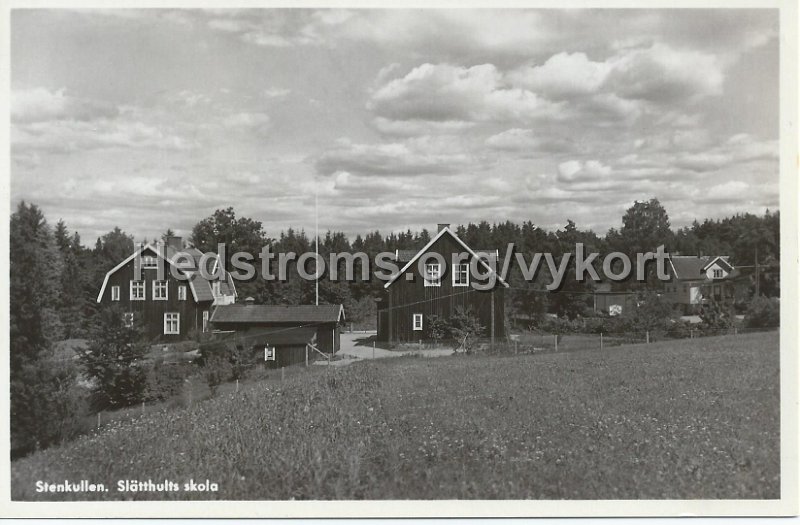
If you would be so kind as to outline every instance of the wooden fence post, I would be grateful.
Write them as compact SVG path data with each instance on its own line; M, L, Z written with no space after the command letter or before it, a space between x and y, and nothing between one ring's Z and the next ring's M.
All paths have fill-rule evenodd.
M309 353L308 344L306 344L305 349L305 366L308 367L309 365Z
M376 341L373 341L372 355L372 359L375 359L375 355Z
M555 352L558 352L558 334L554 334L554 342Z
M238 393L239 389L239 380L237 377L236 381L236 385L235 392Z
M600 336L600 349L602 352L603 348L603 334L601 331Z
M646 344L649 344L650 342L649 330L647 331L646 332Z
M97 428L100 428L101 422L101 412L98 412L97 415Z

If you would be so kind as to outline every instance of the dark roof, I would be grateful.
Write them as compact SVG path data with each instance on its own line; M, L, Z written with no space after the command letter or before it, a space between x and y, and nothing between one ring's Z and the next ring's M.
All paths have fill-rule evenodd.
M313 327L290 327L288 328L275 328L267 330L259 331L252 335L243 335L242 337L247 346L269 345L273 346L305 344L314 340L316 336L316 329Z
M704 269L713 261L718 258L715 256L682 256L677 255L669 257L677 278L681 280L706 280L707 278ZM725 263L733 271L732 265L724 258L720 257L720 261ZM733 275L732 271L728 278L734 277L739 274Z
M670 260L674 269L675 275L678 279L705 279L706 277L702 270L708 261L704 257L694 256L672 256Z
M211 318L211 323L250 323L254 324L263 323L333 323L339 321L342 310L342 305L307 305L291 306L269 305L247 305L235 304L218 306L214 311Z
M209 301L213 301L214 298L210 282L202 277L200 273L197 272L192 275L191 285L198 302Z

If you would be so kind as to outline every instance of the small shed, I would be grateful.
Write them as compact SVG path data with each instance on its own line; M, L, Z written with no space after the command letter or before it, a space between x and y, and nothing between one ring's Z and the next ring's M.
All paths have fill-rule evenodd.
M320 352L327 354L333 354L340 349L340 330L345 320L343 305L301 305L295 306L239 304L216 306L210 321L214 331L234 333L237 345L259 351L268 346L276 349L275 365L279 367L305 362L306 345L311 345ZM312 350L311 354L320 355Z

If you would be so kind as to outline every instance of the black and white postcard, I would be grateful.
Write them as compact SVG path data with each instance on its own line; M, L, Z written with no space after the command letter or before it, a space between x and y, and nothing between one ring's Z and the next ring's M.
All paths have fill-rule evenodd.
M772 2L596 4L570 2L317 5L96 4L3 2L4 127L2 292L0 517L348 517L793 515L797 509L797 207L797 1Z

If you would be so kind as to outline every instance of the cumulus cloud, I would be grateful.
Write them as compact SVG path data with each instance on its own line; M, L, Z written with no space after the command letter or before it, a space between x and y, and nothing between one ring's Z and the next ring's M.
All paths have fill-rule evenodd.
M724 79L724 65L719 56L695 50L679 50L661 43L657 43L647 48L628 50L611 60L611 67L608 77L609 85L619 96L630 99L639 99L664 103L686 100L697 100L721 93Z
M143 121L139 109L131 107L117 107L106 102L75 97L67 95L63 89L53 92L42 87L29 90L15 91L12 95L12 123L11 136L12 154L22 162L31 151L63 153L72 151L119 147L127 148L178 149L188 149L194 147L193 141L185 139L166 126L159 126Z
M403 77L389 81L373 92L367 107L379 116L393 120L464 121L497 121L512 120L529 121L544 117L555 117L561 108L560 104L549 101L528 90L508 86L499 70L492 64L464 67L447 64L432 64L426 63L415 68Z
M558 165L558 180L562 182L579 182L592 181L600 179L607 179L612 172L612 169L598 161L594 160L583 162L576 160L569 160Z
M578 95L585 95L597 92L605 82L612 66L604 62L596 62L589 60L586 54L581 52L573 53L560 52L552 56L540 66L518 69L510 73L511 78L528 88L552 98L567 98Z

